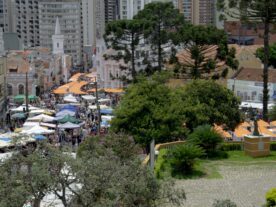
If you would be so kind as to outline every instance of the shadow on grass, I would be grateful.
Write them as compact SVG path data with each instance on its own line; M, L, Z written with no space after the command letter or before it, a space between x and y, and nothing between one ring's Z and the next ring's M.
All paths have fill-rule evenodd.
M188 173L176 172L172 172L171 175L173 178L180 179L194 179L201 178L206 176L206 173L202 171L194 169L194 170Z

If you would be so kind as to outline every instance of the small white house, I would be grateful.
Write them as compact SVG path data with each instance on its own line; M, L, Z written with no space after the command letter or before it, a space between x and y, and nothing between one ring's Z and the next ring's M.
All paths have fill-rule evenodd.
M241 98L241 101L260 102L262 102L263 94L263 70L261 69L247 68L241 68L235 73L231 79L228 79L227 84L228 89L232 90L237 96ZM269 95L269 102L273 102L273 100L276 100L276 69L269 69L269 79L268 83Z

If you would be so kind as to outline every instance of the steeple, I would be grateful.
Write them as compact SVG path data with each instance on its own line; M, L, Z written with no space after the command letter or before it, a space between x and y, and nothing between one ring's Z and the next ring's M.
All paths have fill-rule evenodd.
M52 36L53 49L52 53L55 54L64 54L64 35L61 34L61 31L59 22L59 18L57 16L55 28L55 32Z
M59 21L59 19L57 16L56 20L55 31L55 35L60 35L61 33Z

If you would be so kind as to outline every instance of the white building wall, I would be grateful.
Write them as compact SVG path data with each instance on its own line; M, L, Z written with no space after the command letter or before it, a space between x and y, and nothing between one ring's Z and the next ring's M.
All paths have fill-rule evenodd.
M83 30L83 44L86 45L90 45L93 47L95 47L96 43L96 22L95 5L96 1L94 0L82 0L82 12Z
M258 102L262 102L263 92L263 84L262 82L246 81L241 80L229 79L227 82L227 87L234 92L234 94L241 98L241 101L247 101ZM268 85L269 93L269 97L272 97L274 93L274 90L276 93L276 83L269 83ZM274 100L270 99L269 101L271 102Z

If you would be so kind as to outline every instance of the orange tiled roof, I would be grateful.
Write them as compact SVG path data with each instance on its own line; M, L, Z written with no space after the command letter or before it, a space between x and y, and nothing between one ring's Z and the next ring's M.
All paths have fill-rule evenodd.
M66 84L61 86L52 92L55 94L66 94L70 93L83 95L84 94L88 94L80 89L85 85L88 84L86 81L79 81L81 82L76 81L74 82L70 82Z
M75 82L73 81L78 81L79 77L85 73L77 73L73 75L69 80L70 81Z

